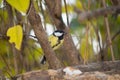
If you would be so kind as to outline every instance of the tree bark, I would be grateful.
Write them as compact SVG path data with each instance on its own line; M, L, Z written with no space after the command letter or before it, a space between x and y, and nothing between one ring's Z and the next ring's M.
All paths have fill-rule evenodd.
M64 47L65 54L68 60L69 65L76 65L80 63L78 56L79 53L76 48L73 42L71 35L69 33L69 28L67 27L66 26L63 21L62 19L61 12L62 12L61 9L61 0L45 0L47 7L49 11L51 18L52 16L53 24L55 24L56 28L62 30L63 30L67 33L64 38L64 45L63 43Z
M47 36L42 26L41 20L40 17L35 10L34 6L33 5L32 3L31 6L31 7L28 17L29 20L31 25L33 26L33 29L38 40L38 41L40 44L46 57L49 64L50 68L56 69L62 67L61 63L60 62L55 55L55 54L50 46L50 44L49 44Z

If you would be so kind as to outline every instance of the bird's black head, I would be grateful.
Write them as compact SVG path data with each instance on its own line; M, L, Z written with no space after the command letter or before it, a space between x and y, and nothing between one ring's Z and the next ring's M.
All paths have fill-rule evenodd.
M64 38L65 32L61 30L57 30L53 32L53 35L59 38L59 40L62 40Z

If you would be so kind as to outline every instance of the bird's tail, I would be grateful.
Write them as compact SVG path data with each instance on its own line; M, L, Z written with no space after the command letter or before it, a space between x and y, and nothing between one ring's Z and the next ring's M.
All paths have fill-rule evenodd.
M45 64L46 63L46 59L45 55L43 56L42 57L40 61L41 64Z

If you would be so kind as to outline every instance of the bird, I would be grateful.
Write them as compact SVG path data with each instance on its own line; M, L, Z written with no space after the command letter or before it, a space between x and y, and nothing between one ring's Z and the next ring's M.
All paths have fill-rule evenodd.
M63 44L65 32L62 30L55 30L48 38L48 40L50 44L50 46L51 46L53 50L55 50L59 48L61 48L59 47ZM46 63L46 59L45 55L43 55L40 61L41 64L45 64Z

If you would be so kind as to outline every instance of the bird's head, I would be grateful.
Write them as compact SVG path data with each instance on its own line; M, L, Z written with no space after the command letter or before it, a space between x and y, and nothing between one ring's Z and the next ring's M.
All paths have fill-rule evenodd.
M59 38L61 40L64 38L65 32L61 30L57 30L53 32L53 34L54 36Z

